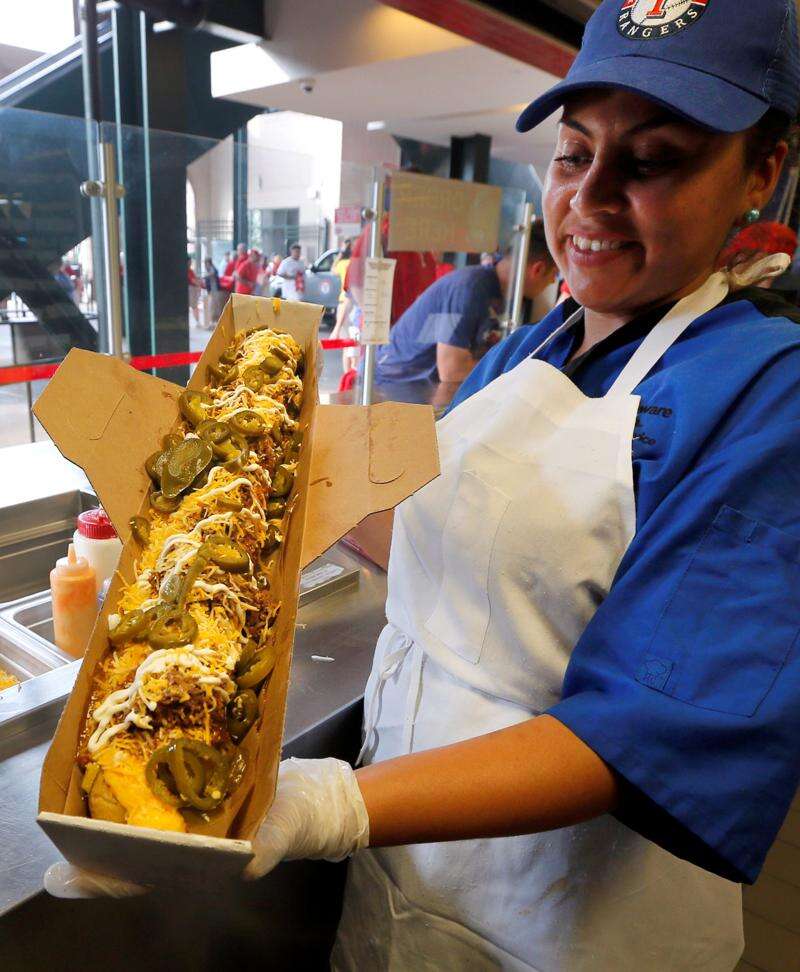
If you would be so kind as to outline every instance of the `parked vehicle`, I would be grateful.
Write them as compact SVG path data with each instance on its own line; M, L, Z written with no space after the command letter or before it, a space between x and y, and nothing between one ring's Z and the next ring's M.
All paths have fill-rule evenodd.
M305 288L302 301L323 305L326 310L326 314L335 316L341 287L341 281L337 273L332 270L333 264L338 254L338 250L334 248L324 252L305 272ZM270 295L274 297L281 297L283 280L279 277L274 276L270 282Z

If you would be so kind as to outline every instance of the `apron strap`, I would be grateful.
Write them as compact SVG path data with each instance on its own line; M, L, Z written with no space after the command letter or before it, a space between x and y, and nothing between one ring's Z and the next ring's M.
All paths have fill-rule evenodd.
M582 317L584 312L582 307L580 307L571 315L554 331L533 351L530 357L535 358L551 343L558 337L566 331L573 327Z
M693 322L720 304L729 293L729 279L726 273L718 272L711 275L703 286L677 303L647 335L607 393L607 396L630 395L661 359L666 352Z
M377 674L377 680L368 707L365 712L364 727L364 741L354 764L359 765L364 757L371 743L373 733L377 723L381 698L384 684L395 674L413 646L413 641L404 636L400 647L388 654L383 660L380 670ZM404 735L408 733L408 729L404 728Z

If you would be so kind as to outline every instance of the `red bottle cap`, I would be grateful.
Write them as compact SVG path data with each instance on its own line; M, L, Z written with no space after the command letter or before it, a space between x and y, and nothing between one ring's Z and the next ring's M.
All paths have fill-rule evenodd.
M95 508L80 513L77 519L77 530L83 536L92 539L111 539L116 538L117 534L106 512L101 508Z

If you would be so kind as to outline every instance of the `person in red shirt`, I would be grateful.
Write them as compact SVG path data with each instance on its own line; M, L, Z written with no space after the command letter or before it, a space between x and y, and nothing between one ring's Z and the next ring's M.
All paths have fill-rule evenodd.
M244 261L239 262L233 274L235 290L236 293L249 295L253 293L257 282L258 276L261 271L261 253L254 247Z
M389 216L385 215L381 225L382 246L384 255L397 261L395 269L390 323L393 324L436 279L436 260L432 252L403 252L387 250L389 227ZM364 260L369 254L369 241L371 228L367 225L352 246L351 258L345 280L345 289L359 302L364 276Z
M238 243L235 251L227 262L220 280L220 288L229 292L234 291L234 274L239 265L247 261L248 257L246 244Z

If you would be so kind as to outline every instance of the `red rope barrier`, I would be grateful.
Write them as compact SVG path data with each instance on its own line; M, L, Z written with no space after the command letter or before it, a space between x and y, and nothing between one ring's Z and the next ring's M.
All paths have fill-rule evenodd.
M128 363L138 370L146 370L182 366L196 363L203 352L197 352L181 352L136 356L132 357ZM59 365L58 363L47 364L0 367L0 386L49 379L54 375ZM327 339L320 342L324 350L330 350L357 346L359 342L343 339Z

